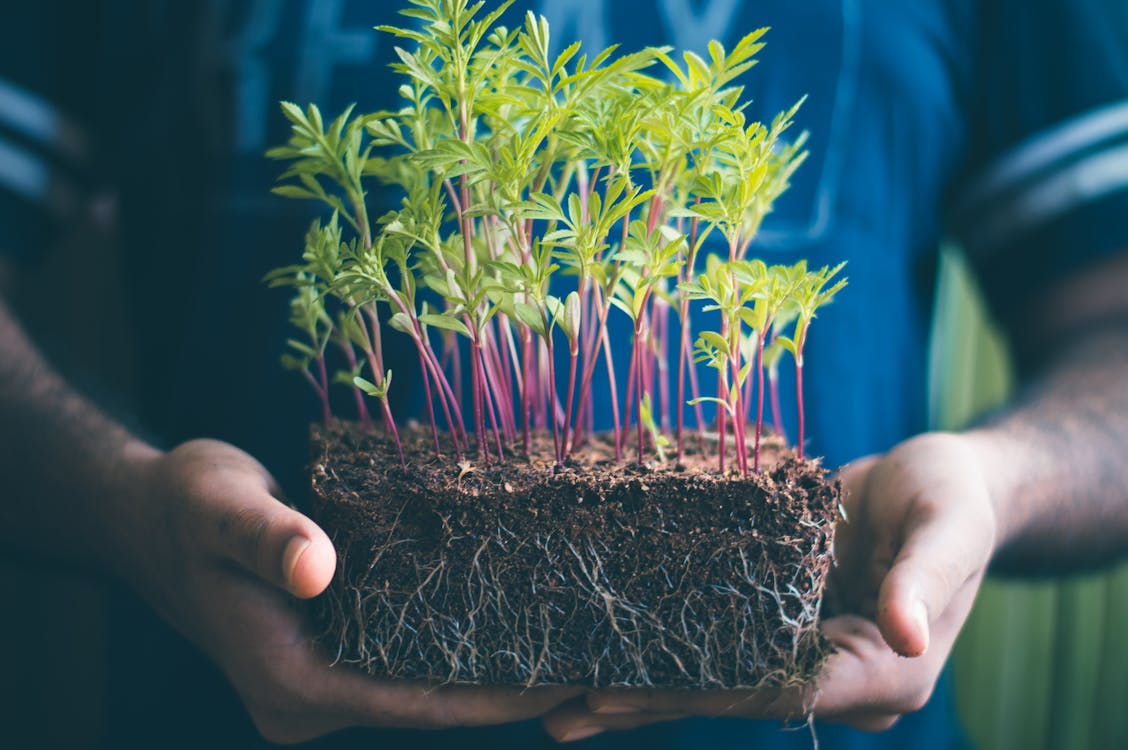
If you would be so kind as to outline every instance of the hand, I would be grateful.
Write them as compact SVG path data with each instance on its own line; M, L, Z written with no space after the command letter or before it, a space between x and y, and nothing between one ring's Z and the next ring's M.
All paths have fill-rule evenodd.
M332 578L337 556L327 535L311 520L277 500L278 491L267 471L249 455L225 443L198 440L138 463L133 474L135 516L122 531L123 571L140 592L164 617L219 664L240 695L257 728L269 741L300 742L349 726L432 728L503 723L537 717L578 693L573 690L527 690L428 686L375 680L344 667L331 668L327 659L315 648L294 605L294 597L307 598L320 594Z
M996 521L974 437L935 433L908 440L884 456L859 460L842 469L849 522L840 524L836 544L839 561L828 587L828 601L837 604L837 615L824 621L822 630L837 648L818 678L813 705L805 705L803 691L675 691L629 690L592 692L583 703L568 704L545 718L547 728L559 741L581 739L606 730L626 729L691 715L778 718L814 717L872 731L887 729L902 715L918 710L927 702L955 640L968 615L995 546Z

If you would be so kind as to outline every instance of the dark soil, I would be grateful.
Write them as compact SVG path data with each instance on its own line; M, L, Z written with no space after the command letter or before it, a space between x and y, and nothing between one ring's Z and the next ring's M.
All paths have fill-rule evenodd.
M394 448L380 435L365 435L351 425L337 424L328 430L313 429L313 516L333 537L341 560L334 581L315 606L323 643L338 659L381 677L446 683L721 688L781 686L807 683L821 666L830 648L816 628L838 515L840 488L815 461L802 461L770 445L766 470L757 476L720 475L696 454L687 454L684 465L621 463L601 458L608 446L596 446L585 458L554 469L550 449L489 464L434 457L428 434L416 430L405 436L408 470L401 468Z

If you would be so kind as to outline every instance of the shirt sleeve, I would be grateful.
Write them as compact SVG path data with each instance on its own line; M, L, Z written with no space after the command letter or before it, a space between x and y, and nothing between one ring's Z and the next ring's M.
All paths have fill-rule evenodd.
M1049 0L1037 3L1005 0L985 4L980 37L978 91L971 109L971 173L954 204L953 229L979 274L989 302L1003 324L1014 328L1046 290L1100 260L1128 250L1128 4L1120 0Z
M22 2L5 9L0 24L0 255L17 262L30 262L43 253L54 235L77 217L85 205L90 149L75 96L84 70L90 65L68 37L58 19L50 16L66 10L64 2Z

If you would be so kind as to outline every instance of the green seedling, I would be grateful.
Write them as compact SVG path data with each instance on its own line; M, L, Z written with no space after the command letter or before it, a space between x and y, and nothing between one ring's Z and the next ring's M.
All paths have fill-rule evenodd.
M292 130L289 142L267 154L287 164L274 192L284 197L320 203L329 216L308 233L301 263L268 274L269 284L292 288L291 321L300 334L290 342L284 364L304 374L320 400L323 420L331 420L330 386L350 387L361 424L371 426L365 399L379 402L383 429L399 443L385 343L386 335L404 336L415 348L434 451L442 451L442 432L458 464L474 444L479 465L530 452L533 432L552 434L557 465L587 445L597 424L593 396L601 362L605 372L617 458L634 427L640 462L653 450L664 461L671 446L682 459L687 403L702 437L706 430L704 403L718 407L718 467L725 472L727 433L732 431L738 471L758 470L765 393L771 390L772 420L781 426L777 383L784 352L794 355L799 392L799 449L803 450L802 351L816 309L829 302L844 282L829 285L838 269L809 274L805 265L772 268L747 256L763 221L805 157L805 133L787 140L802 101L765 124L752 119L740 80L756 65L766 29L754 30L729 50L713 41L703 55L657 47L624 54L614 47L589 55L577 42L555 54L548 22L530 12L516 29L501 24L510 1L493 6L465 0L408 0L410 25L380 27L396 46L400 108L364 114L351 107L327 123L317 106L281 105ZM703 394L690 358L717 369L717 395ZM391 189L402 196L396 209L373 213L371 195ZM613 355L630 349L626 383L618 381ZM706 255L709 238L724 237L727 257ZM751 467L745 442L753 403L755 428ZM716 330L697 330L695 316L720 319ZM616 340L616 316L629 324L629 340ZM463 410L462 372L469 374L470 395Z

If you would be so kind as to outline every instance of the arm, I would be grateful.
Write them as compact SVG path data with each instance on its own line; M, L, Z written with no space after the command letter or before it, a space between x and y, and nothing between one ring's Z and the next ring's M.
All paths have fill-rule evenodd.
M0 430L5 448L0 454L0 474L6 478L5 498L0 505L0 534L6 550L31 553L45 551L65 561L110 570L118 567L116 551L128 544L131 537L117 520L127 515L128 474L156 458L158 451L132 436L69 388L35 349L0 298Z
M142 442L77 394L45 363L0 300L0 474L7 480L0 500L0 538L6 549L62 559L121 576L173 625L221 666L241 697L257 727L270 741L295 742L356 725L429 728L509 722L537 716L575 694L566 690L527 691L426 686L375 681L345 668L330 668L328 659L315 648L291 602L318 594L330 582L336 555L328 536L310 520L278 500L272 478L256 460L232 446L214 441L193 441L164 453Z
M1069 342L1033 386L1009 409L995 416L969 435L992 467L990 492L999 510L998 548L991 570L1009 574L1056 572L1102 564L1128 551L1128 259L1127 255L1101 266L1062 288L1041 308L1054 314L1034 323L1023 348L1030 352L1040 340Z
M690 715L791 718L809 715L869 730L880 730L927 703L989 565L1011 572L1067 571L1082 565L1107 564L1128 551L1128 293L1128 256L1121 256L1060 289L1029 331L1030 341L1065 341L1019 401L987 422L964 433L930 433L913 438L882 456L860 459L842 470L850 521L839 528L839 564L830 585L840 614L825 621L822 628L837 648L820 677L814 697L801 690L782 693L614 691L589 694L586 708L569 706L547 717L548 728L559 739L578 739L610 729L624 729Z

